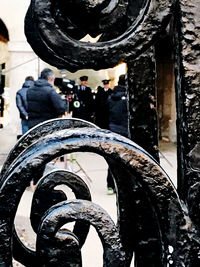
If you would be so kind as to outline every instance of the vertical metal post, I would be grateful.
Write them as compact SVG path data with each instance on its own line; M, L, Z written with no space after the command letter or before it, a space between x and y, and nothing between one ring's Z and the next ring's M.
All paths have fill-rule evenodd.
M175 39L176 43L175 60L176 79L177 111L177 130L178 164L178 191L181 198L185 200L190 196L190 191L194 185L200 181L200 164L198 159L200 152L200 67L199 69L200 51L199 49L200 45L200 24L198 8L200 5L200 0L193 0L189 1L177 1L177 7L175 20Z
M154 49L152 46L148 51L144 53L135 60L128 62L128 74L129 96L130 122L131 139L142 147L148 152L159 162L158 143L158 131L157 106L157 101L155 81L155 68Z

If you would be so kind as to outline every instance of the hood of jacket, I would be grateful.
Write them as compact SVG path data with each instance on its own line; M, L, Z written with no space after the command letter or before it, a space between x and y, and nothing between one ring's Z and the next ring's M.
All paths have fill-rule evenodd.
M34 85L38 87L43 87L48 86L52 87L52 86L47 80L40 78L36 81L35 81Z
M28 88L33 86L34 85L34 81L30 80L27 81L26 80L22 87L24 88Z
M125 86L117 85L119 86L115 86L111 95L111 99L115 101L119 100L124 96L126 96L126 88Z

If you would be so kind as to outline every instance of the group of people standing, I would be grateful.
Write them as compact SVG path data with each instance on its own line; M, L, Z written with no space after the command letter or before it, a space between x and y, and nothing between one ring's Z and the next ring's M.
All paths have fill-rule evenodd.
M103 86L98 86L96 94L93 94L91 88L87 86L88 77L84 76L80 77L81 84L76 87L74 94L74 97L70 111L72 111L73 117L80 118L94 123L101 128L108 129L112 131L120 134L124 136L128 137L128 124L127 101L125 81L125 75L121 75L119 78L118 85L113 88L115 89L110 89L110 79L106 79L102 80Z
M22 128L22 134L25 134L27 130L44 121L62 116L66 114L66 111L72 112L72 117L86 120L94 123L101 128L110 130L121 135L128 137L128 115L126 90L125 81L125 75L121 75L119 78L118 85L111 89L109 85L111 80L105 78L102 82L104 87L99 86L97 89L97 93L94 94L91 89L87 84L88 80L88 76L80 76L80 85L74 87L73 95L71 99L70 108L66 110L66 99L64 101L60 94L57 93L54 87L54 83L55 77L54 72L50 69L46 68L42 71L38 80L34 81L33 77L31 76L26 77L25 81L21 89L17 91L16 98L16 103L20 113ZM108 187L108 193L111 194L114 192L114 186L111 172L108 169L108 175L107 179Z
M128 137L128 116L127 101L125 81L125 75L121 75L119 78L118 85L113 88L115 89L110 89L109 86L110 80L102 80L104 87L98 87L98 92L97 90L95 101L96 105L96 124L100 127L104 129L108 129L114 132L122 135Z

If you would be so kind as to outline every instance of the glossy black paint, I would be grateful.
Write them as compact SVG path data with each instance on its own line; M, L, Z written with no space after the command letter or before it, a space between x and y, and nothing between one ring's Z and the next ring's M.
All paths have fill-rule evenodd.
M96 69L113 67L120 62L135 58L154 42L156 37L167 24L172 14L174 4L173 0L160 2L155 0L129 1L126 0L112 1L105 0L96 2L92 1L68 1L32 0L25 19L25 33L28 41L38 56L48 63L61 69L63 68L72 71L89 68ZM93 43L79 40L87 34L89 34L94 37L101 34L99 42Z
M127 62L129 66L128 76L130 86L136 76L134 60L151 46L174 14L175 66L176 76L178 151L178 194L170 180L154 158L158 159L156 133L156 113L146 119L152 119L152 123L142 122L146 129L145 133L150 141L141 144L153 157L133 142L116 134L96 128L91 124L78 120L53 120L35 127L22 137L10 153L1 171L0 190L0 266L12 266L12 256L27 266L82 266L81 247L86 238L90 222L96 228L104 248L104 266L130 266L133 252L135 252L136 267L196 267L200 265L199 255L200 247L199 232L200 228L198 216L200 208L199 189L200 118L199 113L199 33L199 0L185 1L115 1L104 0L96 1L68 1L32 0L25 19L25 31L28 41L38 56L51 65L72 71L89 68L98 69L112 67L121 62ZM90 193L80 178L73 174L56 172L41 179L33 199L31 221L37 236L36 252L32 251L24 246L13 229L15 215L21 196L34 175L40 175L39 169L57 156L76 151L97 153L104 157L112 170L116 184L118 216L118 226L114 225L108 214L90 201ZM141 94L134 86L130 87L130 104L130 115L134 116L139 103L150 103L143 98L152 96L153 102L156 94L153 85L154 73L149 74L147 69L144 73L150 84L144 83ZM66 201L67 197L63 192L54 190L53 178L59 183L64 183L69 180L77 198L83 198L87 200ZM80 41L87 33L94 37L101 34L99 41L95 44ZM68 221L77 221L73 232L61 227ZM38 205L50 193L53 198L42 206ZM130 119L131 128L136 130L139 124ZM135 141L138 137L132 131L132 137ZM83 22L83 14L88 14ZM83 188L77 193L78 187ZM138 81L141 77L141 69ZM75 180L79 183L74 185Z
M130 140L113 133L93 127L72 128L62 129L63 120L57 121L58 130L54 129L52 134L52 128L54 121L47 122L49 127L49 134L46 128L46 134L24 149L8 168L6 174L1 177L0 212L0 245L1 263L7 266L11 266L12 255L18 255L17 260L28 266L34 266L35 262L39 266L55 266L60 258L60 266L81 266L81 244L85 239L85 230L81 230L84 224L77 227L77 231L71 234L66 230L59 230L65 222L69 221L70 211L67 202L60 202L49 209L41 219L39 229L36 222L34 227L37 232L37 251L33 254L29 253L19 244L14 249L21 248L12 254L12 226L19 201L27 185L40 166L61 155L77 151L87 151L99 154L106 159L114 175L117 188L118 226L116 229L107 214L106 228L101 228L103 215L100 207L95 208L92 202L86 202L87 208L83 214L80 211L84 205L84 201L79 204L79 199L74 206L78 205L71 219L93 223L91 216L94 217L96 227L100 234L105 253L104 266L114 266L110 261L113 256L116 260L116 266L130 266L132 254L135 250L137 266L145 266L148 262L148 266L168 266L169 258L173 260L171 266L192 266L190 262L193 252L197 247L196 241L197 237L195 228L186 212L186 208L181 203L174 187L164 171L148 153ZM57 172L40 180L35 199L39 200L41 188L52 187L49 179L51 175L60 179ZM38 207L33 203L32 218L37 214ZM62 248L74 247L72 251L67 254L62 251ZM112 240L107 251L107 238ZM31 131L35 132L36 128L28 132L31 138ZM173 247L173 253L169 248ZM112 235L116 230L113 239ZM84 235L83 240L80 234ZM68 265L63 264L67 261ZM61 180L64 180L64 175Z

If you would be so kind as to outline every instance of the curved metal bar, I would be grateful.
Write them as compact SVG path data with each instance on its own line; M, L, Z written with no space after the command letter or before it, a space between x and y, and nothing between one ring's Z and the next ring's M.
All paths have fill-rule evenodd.
M40 58L47 62L47 60L50 65L55 65L55 59L57 68L63 69L62 68L65 63L65 60L56 54L47 44L41 37L41 36L38 31L37 26L33 18L33 14L31 6L30 6L27 11L25 19L25 28L26 36L30 36L31 32L32 34L31 40L33 37L34 42L29 41L35 53L40 56ZM38 46L33 43L37 43L40 45ZM42 55L40 55L41 51L43 51Z
M77 175L66 170L59 169L49 173L41 178L37 184L37 186L33 196L32 202L31 213L30 218L32 227L37 235L38 226L40 222L42 217L47 210L55 204L67 199L67 197L63 191L59 190L53 190L58 185L66 185L71 188L75 195L77 199L83 199L91 201L91 197L89 189L83 180ZM15 259L24 265L34 267L39 264L35 251L29 249L22 243L17 234L14 230L13 237L13 249L14 253L13 255ZM84 243L88 233L89 229L89 224L85 222L76 222L74 229L74 234L79 237L78 242L80 249ZM70 247L69 237L67 243ZM62 239L64 233L62 231ZM70 233L70 237L73 235Z
M125 186L121 188L123 176L117 178L116 183L118 190L118 201L119 219L120 235L122 236L123 244L126 250L126 243L132 243L133 235L133 231L130 227L134 216L130 216L126 228L124 222L124 214L132 214L134 210L127 210L126 206L123 202L128 202L125 189L129 188L129 192L128 197L133 197L138 191L134 185L134 181L141 186L148 196L157 214L158 223L161 240L161 262L160 266L167 266L166 252L169 246L174 247L174 265L177 262L187 262L188 258L190 254L191 246L189 239L190 224L186 218L181 204L174 187L167 176L162 169L148 153L131 141L116 134L111 133L107 131L88 128L81 129L63 130L40 139L24 151L18 158L8 172L1 184L0 207L1 211L0 224L0 231L5 233L5 241L0 240L0 252L2 256L1 262L8 262L11 254L10 245L11 247L11 229L18 203L25 188L26 183L31 180L33 173L37 171L38 167L48 162L53 158L63 154L75 151L92 151L112 160L123 170L128 170L125 173ZM128 263L130 261L130 250L126 255ZM177 217L174 217L174 209L176 212ZM12 195L12 199L8 198L8 195ZM184 246L184 251L179 249ZM174 230L177 234L175 239ZM3 239L1 234L0 239ZM133 250L133 245L130 249Z
M45 176L41 178L37 185L36 189L33 196L31 211L31 223L34 230L37 234L39 224L43 215L49 208L58 203L67 199L66 196L62 190L53 190L58 185L67 185L74 193L76 198L91 201L91 195L88 187L84 181L77 175L73 173L66 170L56 170L49 173ZM74 227L74 232L79 239L80 248L84 243L86 238L89 230L89 225L77 222Z
M21 137L13 148L8 155L6 160L1 170L0 177L3 177L9 167L26 148L35 142L35 141L44 136L48 133L49 134L62 129L69 129L87 127L94 127L98 128L97 126L89 122L74 118L66 119L62 119L54 119L46 121L34 127ZM18 237L18 236L14 228L13 232L13 236L14 258L27 266L35 267L38 263L35 257L35 252L25 246ZM39 176L42 172L39 172ZM17 253L14 252L17 251Z
M22 264L27 267L32 267L39 266L39 263L36 257L36 252L25 246L25 245L20 239L15 229L14 228L12 239L13 237L12 243L13 257L14 259Z
M125 253L123 252L122 245L120 241L119 233L117 228L114 223L105 210L104 210L98 205L88 201L82 200L72 200L74 201L62 202L51 208L44 217L39 229L36 247L40 261L44 266L48 265L49 261L49 255L52 255L51 251L55 251L56 247L52 246L52 237L54 237L59 229L65 224L69 222L79 220L88 222L94 226L97 231L102 243L104 251L104 262L103 266L108 267L119 267L125 266ZM60 262L70 261L71 256L71 252L66 250L64 255L65 259ZM66 265L66 264L58 266L74 266L73 264ZM55 259L57 255L56 256L54 252ZM62 246L60 249L62 250Z
M67 3L61 0L56 2L58 3L50 6L54 10L53 14L55 21L65 33L72 37L76 36L75 39L80 39L79 35L83 38L86 34L90 34L90 36L95 37L109 29L110 31L117 22L122 22L122 18L126 15L127 10L128 2L127 0L101 0L97 2L77 1L68 1ZM60 26L58 17L54 14L58 14L58 11L65 22ZM67 27L69 22L71 22L70 24L74 26L76 30L71 27ZM82 32L84 35L79 34ZM76 16L78 12L79 16ZM88 2L90 3L88 6ZM93 22L91 25L91 21Z
M60 229L57 233L46 242L47 248L46 245L43 249L39 250L43 253L44 257L40 258L38 255L37 257L41 265L46 266L52 266L50 267L57 266L65 266L78 267L82 267L82 261L80 248L78 239L70 230L66 229Z
M72 119L59 119L61 118L57 119L48 120L44 122L39 124L31 129L22 136L15 145L12 149L8 155L6 160L3 166L2 167L0 175L3 176L6 172L9 166L10 165L15 161L20 153L40 138L46 135L62 129L69 129L87 127L93 127L100 128L95 125L89 122L79 119L74 118Z
M151 1L147 1L145 5L134 22L123 34L116 38L107 42L101 42L93 44L88 42L81 42L70 37L59 28L51 13L51 0L32 0L30 9L27 14L26 24L28 25L25 31L30 44L39 56L49 63L53 64L54 66L66 68L72 71L84 68L92 68L96 70L107 67L114 67L118 62L126 61L131 57L132 59L136 57L149 47L154 41L155 38L168 23L174 8L174 1L166 0L161 2L153 0ZM35 43L31 36L31 27L37 27L37 35L39 43ZM45 47L44 51L38 48L40 43ZM118 7L123 6L124 1ZM54 34L51 34L52 30Z

